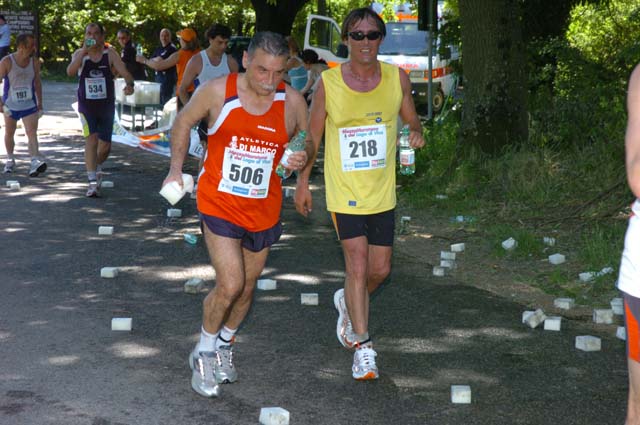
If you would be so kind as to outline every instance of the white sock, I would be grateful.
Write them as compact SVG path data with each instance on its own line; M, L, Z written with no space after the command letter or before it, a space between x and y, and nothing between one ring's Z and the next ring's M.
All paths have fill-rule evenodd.
M227 346L231 344L234 336L238 329L230 329L224 325L215 342L215 348L218 349L222 346Z
M358 345L363 347L367 347L371 348L372 344L370 337L368 332L366 332L362 334L355 334L355 341L356 339Z
M198 347L198 351L203 352L211 352L215 350L215 343L219 333L212 334L208 333L202 326L201 331L200 339Z

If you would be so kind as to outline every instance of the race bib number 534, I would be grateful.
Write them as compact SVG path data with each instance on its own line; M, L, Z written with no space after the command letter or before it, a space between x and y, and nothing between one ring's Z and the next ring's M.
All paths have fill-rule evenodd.
M86 99L96 100L99 99L106 99L107 97L106 79L103 77L99 77L95 78L85 78L85 93Z
M223 175L218 187L218 191L229 193L233 195L249 198L266 198L268 194L269 184L273 162L273 155L269 153L254 153L227 147L225 150L223 166Z
M339 128L339 136L342 170L346 172L350 171L367 170L381 168L385 167L387 138L386 133L386 125L380 125L362 126Z

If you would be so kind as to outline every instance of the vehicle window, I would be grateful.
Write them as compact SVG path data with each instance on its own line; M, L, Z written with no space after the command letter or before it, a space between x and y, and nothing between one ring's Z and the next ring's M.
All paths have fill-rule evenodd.
M407 23L395 22L386 24L387 34L379 49L379 54L384 55L398 55L421 56L426 56L428 51L427 42L429 34L425 31L419 31L416 23Z
M337 54L339 45L341 44L341 39L340 32L328 21L313 19L311 23L309 40L309 44L314 47L320 48L331 51L335 55Z

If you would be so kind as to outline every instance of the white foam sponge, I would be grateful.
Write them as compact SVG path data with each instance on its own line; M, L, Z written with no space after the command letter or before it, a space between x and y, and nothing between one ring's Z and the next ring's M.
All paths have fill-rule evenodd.
M594 309L593 312L593 320L595 323L604 324L612 324L613 322L613 310L611 309Z
M559 331L561 330L561 317L559 316L550 316L545 319L544 324L544 330Z
M576 336L575 347L580 350L589 352L592 351L601 351L601 339L597 337L586 335L581 336Z
M112 226L99 226L98 229L98 234L101 235L113 235L114 229L114 227Z
M204 286L204 282L202 279L198 278L192 278L185 282L184 287L184 291L185 293L196 294L200 292Z
M556 298L554 301L554 306L558 308L567 310L572 308L575 304L575 300L571 298Z
M260 412L259 423L263 425L289 425L290 416L289 411L280 407L263 407Z
M546 317L542 309L537 309L534 313L528 316L524 322L529 326L532 328L536 328L537 326L545 321Z
M456 258L456 252L442 251L441 252L440 258L443 260L455 260Z
M118 273L118 268L116 267L104 267L102 268L101 269L100 274L102 278L113 278L117 277Z
M624 326L619 326L617 327L616 336L617 338L622 340L626 340L626 330Z
M275 290L277 287L277 281L272 279L259 279L257 282L257 288L260 290L268 291L269 290Z
M623 299L621 298L613 298L610 302L611 307L615 315L622 315L624 314L624 310Z
M557 253L556 254L550 255L548 258L549 262L552 264L557 265L564 263L566 260L565 256L561 254Z
M451 244L450 249L450 251L455 253L462 252L465 250L465 243L458 243L454 244Z
M111 325L111 327L112 331L131 331L132 327L132 318L112 318Z
M317 293L301 293L301 304L304 305L318 305L319 303L319 297Z
M451 402L455 404L471 404L471 390L470 386L466 385L451 385Z
M502 245L503 249L510 251L516 248L518 244L518 242L513 238L511 237L506 240L503 241L501 245Z

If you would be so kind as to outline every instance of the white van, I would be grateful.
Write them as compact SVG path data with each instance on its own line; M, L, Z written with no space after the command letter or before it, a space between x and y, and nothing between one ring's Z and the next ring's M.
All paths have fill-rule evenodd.
M386 36L380 47L378 59L398 66L408 72L412 85L412 91L415 103L420 112L426 113L428 92L428 32L418 30L417 20L386 23ZM305 33L304 48L313 50L332 67L347 60L348 53L346 46L342 44L340 27L333 19L323 16L311 14L308 18ZM450 60L458 59L458 51L451 48L447 49L451 54L446 59L437 54L438 49L435 45L432 60L432 103L434 112L438 112L443 108L445 97L455 90L456 80L449 65Z

